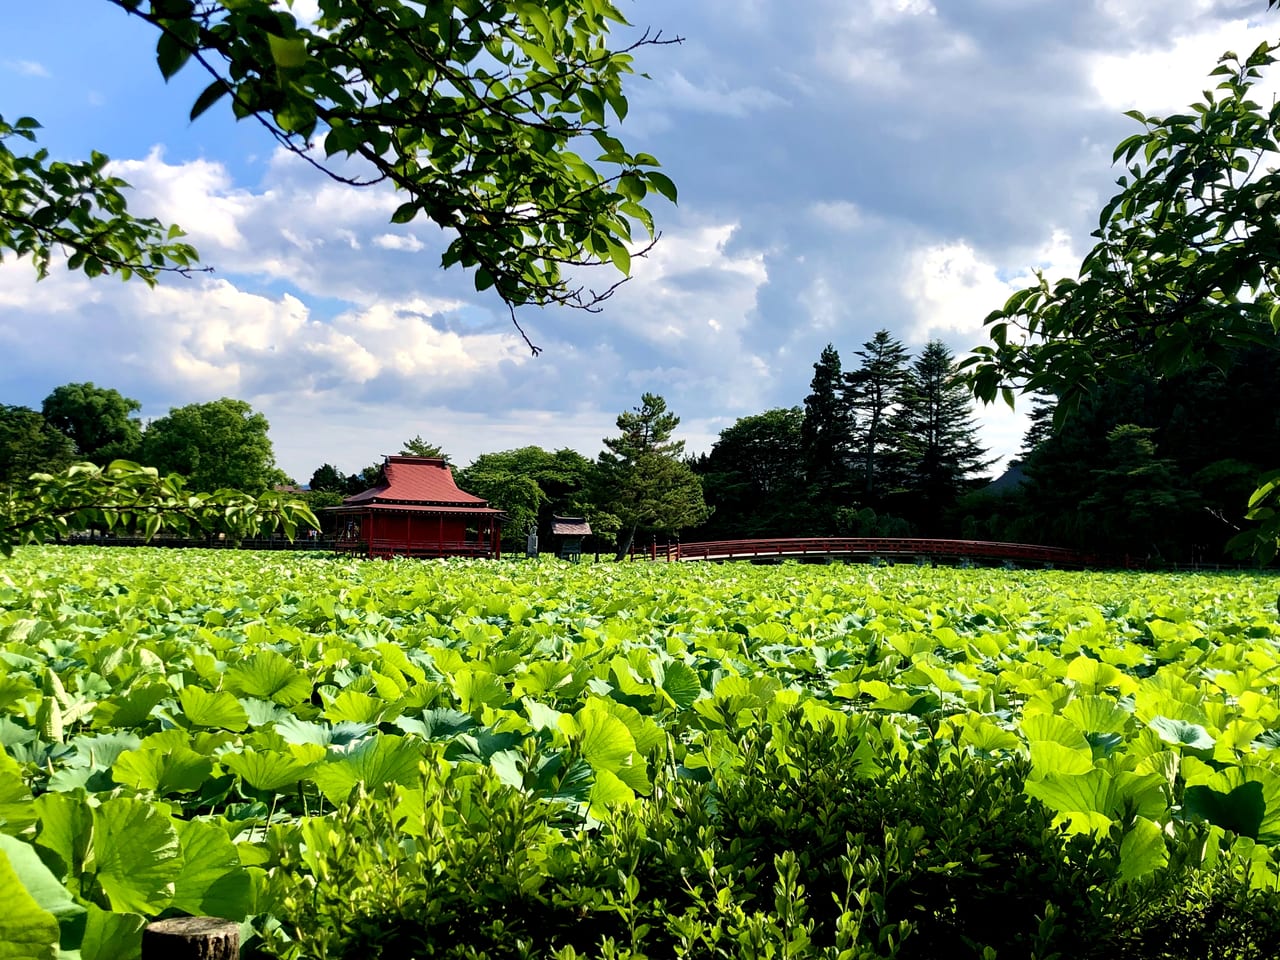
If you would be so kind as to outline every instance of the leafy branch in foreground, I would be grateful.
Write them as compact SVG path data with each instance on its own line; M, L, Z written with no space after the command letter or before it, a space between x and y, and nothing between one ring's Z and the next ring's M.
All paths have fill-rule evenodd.
M212 79L190 110L193 119L226 97L237 119L255 118L280 145L336 181L355 187L390 183L404 198L390 220L405 224L421 216L454 234L441 263L475 269L476 290L494 289L508 306L553 303L594 310L618 285L599 292L575 285L564 271L610 263L626 278L633 255L642 255L656 238L653 218L642 202L654 192L674 202L677 188L649 154L629 152L609 131L610 120L622 121L628 108L622 85L638 48L678 42L644 30L630 45L609 49L610 29L628 23L610 0L514 0L502 3L468 0L423 4L391 0L334 0L321 4L316 22L308 25L275 0L109 0L160 30L156 61L166 79L193 62ZM330 162L336 157L355 159L364 176ZM633 244L636 224L648 238Z
M154 469L118 459L104 468L80 462L57 474L35 474L25 484L6 487L0 495L0 555L9 556L17 545L42 542L88 528L135 530L149 539L162 529L182 535L210 536L221 533L240 538L278 529L291 539L300 525L320 526L309 507L280 493L268 492L255 497L228 489L202 494L187 491L182 476L162 476Z
M1259 343L1274 343L1280 326L1280 172L1275 166L1280 102L1265 109L1252 99L1252 89L1275 59L1276 44L1263 43L1245 58L1228 51L1211 74L1219 83L1186 113L1160 118L1132 111L1128 114L1143 127L1118 145L1113 158L1126 164L1119 191L1102 209L1095 247L1086 255L1075 278L1040 282L1017 293L985 319L991 343L976 348L964 364L975 394L987 403L1002 395L1011 405L1016 392L1046 391L1058 397L1060 415L1067 415L1094 386L1138 364L1163 377L1207 363L1225 367L1234 352ZM1270 483L1255 492L1250 517L1262 521L1263 556L1273 557L1280 534L1280 515L1274 511L1277 487Z
M185 276L197 269L195 248L178 240L184 235L177 227L164 227L158 220L135 218L128 213L122 190L128 183L104 172L109 158L95 151L86 163L47 162L47 151L40 149L28 155L16 152L5 141L24 140L34 144L39 123L27 116L10 123L0 115L0 260L7 249L21 257L30 256L41 280L47 275L52 253L60 249L68 255L67 267L93 277L113 272L126 280L136 276L153 286L161 272L175 272Z

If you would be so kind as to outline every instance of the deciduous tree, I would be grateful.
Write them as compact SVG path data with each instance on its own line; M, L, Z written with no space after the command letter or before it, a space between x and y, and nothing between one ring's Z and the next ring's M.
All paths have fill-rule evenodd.
M0 483L9 484L24 481L35 472L55 472L66 468L74 458L74 449L71 440L49 425L42 413L26 407L0 405Z
M1187 112L1162 117L1128 113L1142 128L1118 144L1113 159L1124 164L1118 190L1101 211L1097 243L1082 262L1077 276L1052 282L1047 278L1017 293L986 319L990 339L967 363L975 394L987 402L1002 394L1011 404L1016 392L1046 391L1060 398L1063 415L1090 393L1140 359L1161 377L1204 364L1224 366L1235 351L1274 340L1280 322L1280 171L1275 163L1280 102L1261 107L1252 89L1275 60L1276 44L1264 43L1244 57L1227 52L1212 73L1217 85ZM1273 555L1280 535L1280 513L1273 502L1280 493L1280 472L1263 479L1253 498L1254 518L1263 521L1264 555Z
M136 456L141 439L141 425L133 415L141 409L139 401L125 397L114 389L97 387L91 382L65 384L54 389L43 401L42 412L48 423L73 441L78 459L104 465L115 459L130 459Z
M176 473L185 476L190 489L207 492L227 488L249 493L264 491L285 478L276 467L266 417L241 400L223 398L217 401L171 409L168 415L152 422L145 432L142 449L145 462L163 473Z
M471 268L477 290L492 288L512 308L529 303L595 308L613 290L591 291L568 278L580 266L608 263L626 276L637 239L656 236L646 199L656 193L675 201L675 186L650 155L628 150L610 131L628 112L622 81L632 72L635 49L666 41L645 31L620 48L609 48L610 31L627 23L611 0L413 3L406 0L325 0L314 22L305 22L276 0L108 0L158 31L156 62L166 80L185 68L207 73L209 83L191 107L192 120L221 102L329 177L354 187L388 183L402 196L392 222L427 219L452 234L441 264ZM161 270L189 271L197 254L158 223L129 216L118 180L104 174L107 158L97 153L85 164L49 164L44 152L17 153L12 144L34 138L37 121L26 117L0 124L0 247L33 258L42 276L55 249L68 251L70 266L92 275L112 272L153 282Z

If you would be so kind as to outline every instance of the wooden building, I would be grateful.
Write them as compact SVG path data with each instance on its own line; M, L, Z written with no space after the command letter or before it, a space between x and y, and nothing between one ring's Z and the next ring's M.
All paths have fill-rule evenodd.
M581 555L583 537L591 536L591 529L585 518L556 516L552 516L552 536L559 538L559 550L558 555L563 559L577 561Z
M500 557L500 510L490 507L487 501L459 489L444 459L398 455L385 458L378 485L346 498L342 505L327 510L335 519L335 550L371 557L409 556L418 557Z

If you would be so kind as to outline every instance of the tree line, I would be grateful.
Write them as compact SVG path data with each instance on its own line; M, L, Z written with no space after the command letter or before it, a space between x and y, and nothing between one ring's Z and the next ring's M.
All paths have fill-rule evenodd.
M955 531L954 509L959 500L980 483L979 476L993 463L977 440L971 398L950 350L940 341L930 341L915 358L888 330L880 330L853 353L857 363L846 368L837 349L829 343L818 359L804 405L777 409L742 418L724 430L710 451L693 463L715 512L696 535L712 539L815 535L862 536L946 535Z
M914 358L894 335L882 329L855 351L847 368L833 344L821 351L803 404L742 417L723 430L709 452L689 457L675 435L680 421L660 396L650 394L616 419L618 431L593 459L573 449L546 450L536 445L482 454L455 472L459 486L507 512L507 550L517 550L530 530L548 541L553 515L585 517L594 529L594 548L621 554L656 537L662 541L793 536L922 536L1019 541L1077 548L1109 557L1166 562L1220 561L1228 541L1248 527L1244 507L1266 465L1263 453L1280 447L1280 381L1276 377L1280 340L1251 344L1170 377L1139 358L1099 387L1068 405L1045 393L1037 397L1022 451L998 484L985 475L992 461L977 441L970 390L947 346L931 341ZM36 471L56 471L77 460L105 465L118 457L182 476L192 492L232 489L251 494L294 483L275 464L266 417L233 398L179 407L143 426L137 401L89 382L55 388L38 408L0 406L0 483L17 484ZM378 483L382 464L378 461L350 474L323 462L295 495L317 512ZM398 452L451 459L441 447L415 435Z

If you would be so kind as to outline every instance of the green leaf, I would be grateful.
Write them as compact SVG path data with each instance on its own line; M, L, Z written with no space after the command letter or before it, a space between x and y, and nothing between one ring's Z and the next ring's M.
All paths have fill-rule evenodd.
M1185 746L1198 750L1213 750L1216 741L1202 725L1155 715L1148 725L1166 742L1177 745Z
M388 784L406 785L416 782L418 775L418 765L425 755L419 742L392 735L377 735L365 741L347 753L334 757L316 767L312 777L317 786L332 803L343 802L357 783L363 783L371 793L384 793Z
M93 839L93 811L82 793L62 794L50 794L41 795L35 802L39 823L39 829L35 841L42 858L73 893L81 894L81 880Z
M113 910L155 915L170 905L174 892L174 882L181 871L181 854L178 836L170 819L149 803L131 798L113 798L103 802L93 813L94 832L93 845L97 881L108 898Z
M311 771L313 765L305 763L290 755L274 751L257 752L249 747L238 753L227 753L220 758L223 765L240 776L243 781L255 789L271 792L277 792L286 787L294 786Z
M673 203L677 203L677 188L674 182L664 174L655 170L650 170L643 173L651 186L657 190L660 194Z
M678 661L665 665L663 681L661 688L667 695L678 709L687 709L702 693L701 681L698 673L685 663Z
M305 39L301 37L284 38L271 34L267 34L267 39L272 58L276 66L283 70L290 70L300 68L306 65L307 59L307 49Z
M12 838L0 836L0 902L5 906L0 912L0 960L56 960L60 935L59 923L54 915L40 906L22 883L9 857L11 845L21 843Z
M215 104L218 100L229 92L229 87L223 80L218 79L208 85L197 98L190 111L189 119L193 121ZM170 231L170 239L174 239L174 234Z
M1223 792L1206 785L1188 786L1184 792L1183 809L1185 813L1241 835L1257 839L1266 813L1266 807L1262 783L1255 781L1250 781L1238 785L1228 792Z
M312 683L308 676L302 672L286 657L274 650L262 650L227 672L225 683L227 690L242 696L269 700L284 706L293 706L311 697Z
M178 825L182 859L181 870L176 879L172 907L195 916L214 916L239 921L252 911L253 905L251 877L240 861L235 846L220 825L202 821L186 821Z
M116 782L141 790L153 791L162 796L177 792L191 792L199 789L211 775L213 767L212 760L186 747L167 747L163 749L150 747L139 750L123 752L112 766L112 777Z
M1120 847L1120 870L1122 878L1129 880L1145 875L1168 864L1169 857L1165 837L1159 825L1151 820L1138 816L1126 831Z
M187 686L182 689L179 698L183 713L188 720L195 726L236 731L244 730L248 725L248 717L243 707L234 695L225 691L211 693L197 687Z

